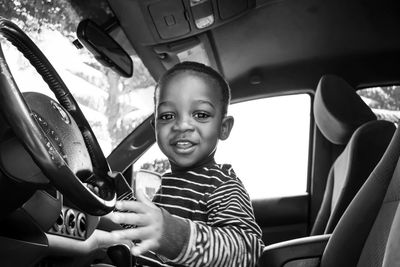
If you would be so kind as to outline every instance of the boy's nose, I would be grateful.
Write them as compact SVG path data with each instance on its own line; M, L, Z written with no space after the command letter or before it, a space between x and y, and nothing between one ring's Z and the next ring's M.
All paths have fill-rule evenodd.
M190 118L182 118L177 120L173 127L174 130L177 131L189 131L194 129L194 128L191 122Z

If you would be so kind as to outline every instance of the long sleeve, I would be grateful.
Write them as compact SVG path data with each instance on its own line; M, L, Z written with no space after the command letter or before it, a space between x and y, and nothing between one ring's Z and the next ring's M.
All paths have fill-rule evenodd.
M205 266L222 267L239 266L250 267L255 266L264 246L261 240L261 231L255 220L250 199L241 181L237 177L231 166L227 164L210 164L210 165L186 172L165 174L162 179L162 183L160 188L153 199L154 203L164 210L164 219L166 232L162 241L163 246L169 246L167 251L160 249L153 255L141 256L144 265L157 266ZM168 240L173 240L175 244L168 243Z
M261 240L261 231L255 221L250 200L247 193L239 180L231 180L224 183L215 190L210 196L207 203L208 211L208 223L190 221L191 234L187 248L181 256L174 260L174 263L185 266L255 266L264 246Z

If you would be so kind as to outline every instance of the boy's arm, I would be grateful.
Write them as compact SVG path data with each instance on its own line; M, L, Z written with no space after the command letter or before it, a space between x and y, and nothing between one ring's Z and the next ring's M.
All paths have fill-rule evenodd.
M175 254L176 258L167 257L173 262L181 265L194 266L255 266L264 246L261 240L261 230L255 222L254 216L249 197L239 181L232 180L219 187L210 197L208 202L209 212L209 220L207 225L173 217L173 220L165 219L166 230L169 226L176 229L180 228L176 222L186 222L181 229L190 229L190 233L187 237L185 243L180 243L183 248L179 254ZM172 236L163 240L171 240ZM160 254L168 255L159 251Z
M182 219L174 216L170 214L165 210L161 208L162 213L163 217L163 233L160 240L160 248L156 251L158 255L162 255L160 258L165 261L168 261L168 259L175 259L179 257L182 252L186 250L189 243L190 235L191 233L189 220Z

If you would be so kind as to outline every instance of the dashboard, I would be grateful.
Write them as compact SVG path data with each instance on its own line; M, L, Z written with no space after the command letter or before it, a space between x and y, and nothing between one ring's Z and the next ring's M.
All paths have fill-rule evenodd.
M7 219L0 221L0 257L2 266L47 266L54 263L67 262L67 265L76 266L84 266L96 258L101 259L106 257L105 249L102 248L99 239L103 231L101 230L96 230L100 221L100 217L88 214L78 209L58 191L54 189L49 189L45 190L37 190L27 202L22 206L9 215ZM86 257L76 257L80 255Z

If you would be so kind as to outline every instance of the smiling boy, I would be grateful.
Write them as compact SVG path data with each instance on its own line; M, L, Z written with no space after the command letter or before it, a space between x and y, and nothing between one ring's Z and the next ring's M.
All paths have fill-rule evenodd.
M151 203L141 192L137 193L137 201L123 201L117 203L117 209L129 211L128 213L114 212L111 217L115 223L133 224L138 227L129 230L113 231L117 239L140 240L131 250L133 255L140 256L144 263L153 266L255 266L263 247L260 228L255 222L252 206L246 191L230 165L223 165L215 163L214 156L218 141L227 139L233 126L234 118L227 115L230 93L228 84L215 70L200 63L187 62L178 64L166 72L160 80L155 93L155 129L157 142L161 150L169 159L172 171L162 176L162 185Z

